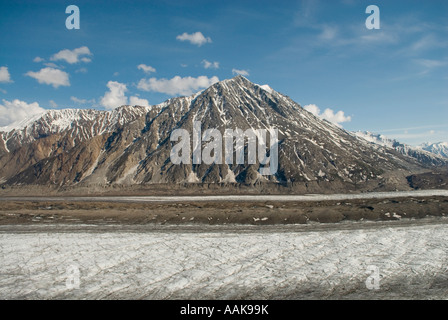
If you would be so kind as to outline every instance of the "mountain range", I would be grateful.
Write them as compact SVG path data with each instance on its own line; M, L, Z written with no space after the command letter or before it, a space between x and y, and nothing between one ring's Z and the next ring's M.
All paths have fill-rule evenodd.
M391 148L404 155L412 157L416 159L421 163L428 165L443 166L448 156L448 143L435 143L431 144L427 143L414 147L400 142L394 139L391 139L383 135L373 133L366 131L358 131L354 133L355 135L377 145Z
M0 128L0 183L5 186L48 185L59 187L95 187L147 185L181 185L190 188L199 185L225 185L266 186L290 188L299 192L345 192L355 190L392 190L408 188L406 177L414 173L425 172L435 167L447 167L448 159L436 155L421 149L415 149L392 142L375 142L365 134L349 132L325 120L320 119L304 109L288 97L266 86L255 84L240 75L214 84L201 92L188 97L178 97L150 107L122 106L110 111L78 109L52 110L8 127ZM259 174L260 163L250 164L173 164L170 160L170 153L174 143L169 136L174 129L184 129L192 133L194 121L200 121L202 132L208 129L217 129L223 134L225 129L278 129L278 169L275 175L263 176ZM244 152L247 160L248 151L246 145Z
M436 143L424 143L418 146L417 148L421 148L421 149L432 153L443 157L448 158L448 142L440 142Z

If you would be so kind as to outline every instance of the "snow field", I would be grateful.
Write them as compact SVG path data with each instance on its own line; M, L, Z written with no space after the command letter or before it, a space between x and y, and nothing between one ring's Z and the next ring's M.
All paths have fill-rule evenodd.
M195 233L178 231L160 232L48 232L44 230L34 233L0 233L0 299L7 299L309 299L335 299L344 298L367 299L404 298L448 298L448 246L447 242L448 228L443 224L435 225L367 229L290 232L203 232ZM379 290L369 290L365 284L369 275L367 268L373 265L379 268ZM71 287L66 283L73 275L67 271L74 267L79 269L79 289Z

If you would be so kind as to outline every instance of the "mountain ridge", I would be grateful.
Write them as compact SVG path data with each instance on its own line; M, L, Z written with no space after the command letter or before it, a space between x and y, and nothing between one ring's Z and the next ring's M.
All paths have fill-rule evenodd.
M407 188L405 175L428 168L415 159L401 154L395 150L380 148L329 122L317 118L288 97L268 87L255 84L240 75L214 84L205 90L188 97L172 98L160 104L134 113L121 123L110 123L109 130L101 130L98 117L92 122L87 121L89 128L81 127L80 121L60 132L39 135L38 127L31 131L31 141L24 144L4 143L3 134L0 143L0 180L7 185L54 185L59 186L94 185L111 186L115 185L180 184L232 184L250 185L269 184L289 186L294 185L305 191L311 188L346 191L364 189L373 190ZM249 164L185 164L175 165L170 162L170 154L173 144L170 140L172 130L179 128L192 132L194 121L200 121L202 132L210 127L223 133L226 128L259 129L278 128L279 166L275 175L265 177L258 174L261 163ZM21 137L26 135L10 131L8 137ZM85 137L76 139L74 132L84 132ZM243 151L247 160L247 146ZM126 107L123 112L134 107Z
M357 131L352 133L360 138L364 139L369 142L381 146L391 148L404 155L414 158L420 162L426 165L435 166L443 166L447 159L443 155L429 150L434 144L428 146L426 150L424 146L419 146L415 147L402 143L394 139L389 138L381 134L377 134L366 131Z
M446 158L448 158L448 142L438 142L436 143L424 143L416 147L435 154Z

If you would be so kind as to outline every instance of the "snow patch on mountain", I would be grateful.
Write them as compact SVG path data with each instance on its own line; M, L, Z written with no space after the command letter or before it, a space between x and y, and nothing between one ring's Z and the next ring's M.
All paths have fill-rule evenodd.
M46 112L41 112L43 113L38 113L21 120L15 122L7 126L0 127L0 132L9 132L15 130L19 130L24 128L30 125L39 119Z
M116 122L123 124L129 120L128 113L140 113L142 114L149 111L152 107L144 106L132 106L126 105L110 111L106 111L87 109L72 109L70 108L58 110L51 110L31 116L25 119L0 128L0 132L7 132L22 130L32 126L39 122L41 126L47 126L51 131L48 133L56 133L70 128L74 122L87 121L92 121L102 115L111 122Z
M266 84L267 85L261 85L260 87L264 90L272 94L273 92L273 90L270 86Z
M71 109L49 110L44 113L34 115L5 127L0 127L0 130L6 151L9 152L8 147L8 141L12 139L21 144L29 143L39 138L54 134L63 133L68 131L72 137L80 141L114 130L119 125L123 125L147 113L153 108L159 108L159 106L146 107L140 106L128 106L122 106L110 111L106 111L90 109Z

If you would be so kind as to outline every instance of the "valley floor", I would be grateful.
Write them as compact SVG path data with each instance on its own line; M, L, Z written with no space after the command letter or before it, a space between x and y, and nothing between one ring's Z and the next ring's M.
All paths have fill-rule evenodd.
M368 196L347 195L325 196L321 195L284 198L266 197L211 199L186 198L169 201L147 197L139 200L126 198L22 198L0 198L0 299L448 299L448 196L436 190L409 194L398 193Z
M62 197L0 197L0 224L49 223L76 223L97 224L101 223L130 224L205 224L209 225L242 224L261 225L284 224L305 224L310 222L333 223L344 221L380 221L421 218L428 216L442 217L448 214L448 190L426 190L422 191L380 193L322 195L247 195L161 197L163 196L136 196Z

